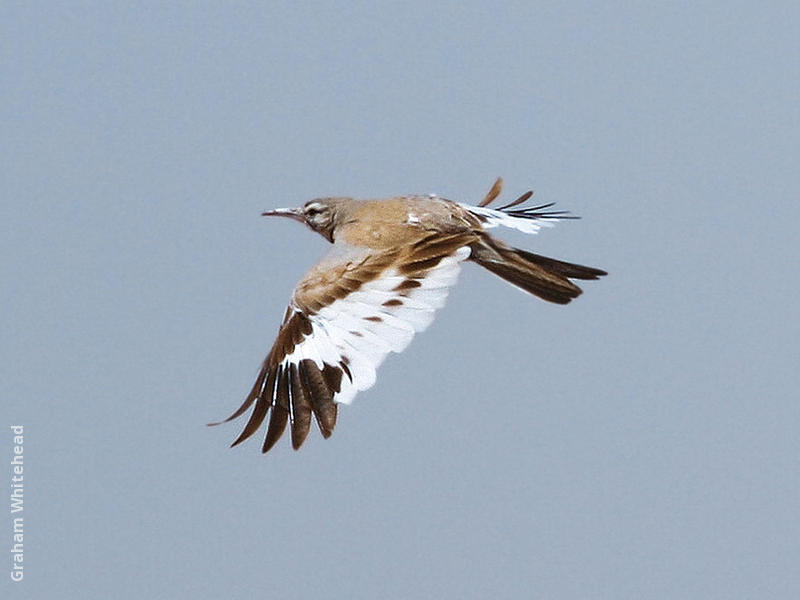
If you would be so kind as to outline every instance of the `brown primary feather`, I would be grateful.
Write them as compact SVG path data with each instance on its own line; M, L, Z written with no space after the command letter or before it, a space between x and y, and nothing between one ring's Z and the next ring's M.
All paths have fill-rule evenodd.
M310 430L312 412L311 403L301 383L296 364L289 364L290 399L290 408L291 442L294 449L299 449L305 440Z
M261 425L267 413L267 411L270 406L269 400L259 397L257 400L255 407L247 423L238 438L230 445L233 447L250 437Z
M339 391L339 383L334 387L329 384L333 381L326 381L322 372L314 361L309 359L303 359L299 365L301 380L307 396L311 402L312 409L323 437L328 438L332 433L335 425L337 413L336 405L333 401L333 394ZM333 368L325 366L332 372Z
M275 399L272 405L271 415L261 453L265 453L272 448L285 431L289 418L289 393L288 374L280 365L274 369L277 384L275 391Z
M287 370L279 363L312 331L310 321L300 313L289 311L285 321L251 391L241 406L223 423L241 416L255 401L255 407L241 433L231 446L236 446L254 434L260 428L271 408L269 423L262 450L266 452L276 443L286 429L287 423L291 423L292 444L295 449L299 448L308 435L312 412L316 418L324 437L330 437L336 424L337 407L333 401L334 392L339 392L344 364L337 367L326 364L321 371L313 361L305 359L298 366L290 364Z
M237 418L243 414L259 396L261 388L262 388L267 372L262 369L259 374L250 392L241 406L231 415L222 421L207 424L210 426L214 426L226 423Z
M312 329L310 321L301 313L293 312L291 308L287 310L283 325L280 328L272 349L264 361L255 383L242 405L231 415L222 421L208 424L214 426L231 421L242 415L248 408L268 390L271 395L273 385L263 385L274 365L277 365L278 357L282 358L293 351L295 346L307 335L311 333ZM236 440L235 445L253 433L252 432L243 438Z

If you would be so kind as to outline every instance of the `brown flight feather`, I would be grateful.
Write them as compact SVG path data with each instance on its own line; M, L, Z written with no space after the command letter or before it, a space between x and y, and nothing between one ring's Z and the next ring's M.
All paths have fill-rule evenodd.
M488 205L496 199L500 194L502 190L503 182L502 178L498 177L482 201L478 205L479 207L483 207Z
M527 256L525 252L508 246L485 233L480 242L473 244L470 259L514 285L545 300L560 304L566 304L581 294L582 290L568 279L571 278L594 278L602 272L593 269L591 273L585 270L590 268L551 259L540 261L538 255L532 255L533 259Z
M276 379L275 398L273 402L272 409L265 439L262 448L262 453L265 453L272 448L285 431L290 416L289 407L289 392L288 373L279 365L275 367Z
M503 206L498 209L502 211L513 207L523 203L533 196L534 193L532 189L523 194L515 200L510 203Z

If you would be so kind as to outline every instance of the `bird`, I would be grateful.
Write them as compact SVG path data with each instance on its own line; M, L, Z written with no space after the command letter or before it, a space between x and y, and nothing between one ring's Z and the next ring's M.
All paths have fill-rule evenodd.
M304 224L332 244L327 254L297 283L273 345L262 364L254 385L240 407L228 419L208 425L218 425L237 419L253 406L251 414L232 447L255 435L270 414L261 450L264 454L274 447L289 425L291 445L296 451L304 444L314 418L324 439L333 434L340 404L350 404L358 392L371 388L376 380L376 370L390 352L403 352L415 334L428 328L436 310L443 306L464 262L474 262L518 288L551 303L567 304L583 292L572 280L594 280L608 274L603 270L550 258L513 247L492 236L489 230L501 226L532 234L561 220L578 218L565 211L550 210L555 203L525 206L533 194L531 190L499 208L488 207L502 192L503 178L498 178L478 205L463 204L432 194L365 200L343 197L316 198L297 208L281 208L262 212L262 216L290 218Z

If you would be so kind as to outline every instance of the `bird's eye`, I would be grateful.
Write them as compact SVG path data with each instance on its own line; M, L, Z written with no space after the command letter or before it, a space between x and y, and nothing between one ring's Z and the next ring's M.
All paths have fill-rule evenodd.
M324 208L318 204L312 204L305 207L305 213L307 217L313 218L319 215L324 212Z

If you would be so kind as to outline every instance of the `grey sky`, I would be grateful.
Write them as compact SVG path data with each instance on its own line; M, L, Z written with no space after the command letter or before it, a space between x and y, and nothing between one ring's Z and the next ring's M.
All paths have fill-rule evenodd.
M5 4L0 21L2 140L0 158L2 303L0 381L3 423L25 425L25 580L12 585L3 566L2 597L159 598L800 598L800 404L798 400L798 206L800 11L795 3L436 3L351 4L221 3ZM272 340L295 282L327 248L324 240L294 223L260 219L261 210L334 194L374 197L422 191L476 203L500 174L509 198L533 187L540 202L553 202L584 217L532 236L503 235L525 249L609 270L608 278L584 284L585 295L565 308L532 299L470 264L432 327L381 367L377 385L341 411L335 435L325 442L315 431L299 453L284 440L266 457L256 441L228 450L244 422L209 430L203 423L226 416L242 401ZM10 544L10 518L2 519L0 549ZM11 460L11 434L6 427L0 452Z

